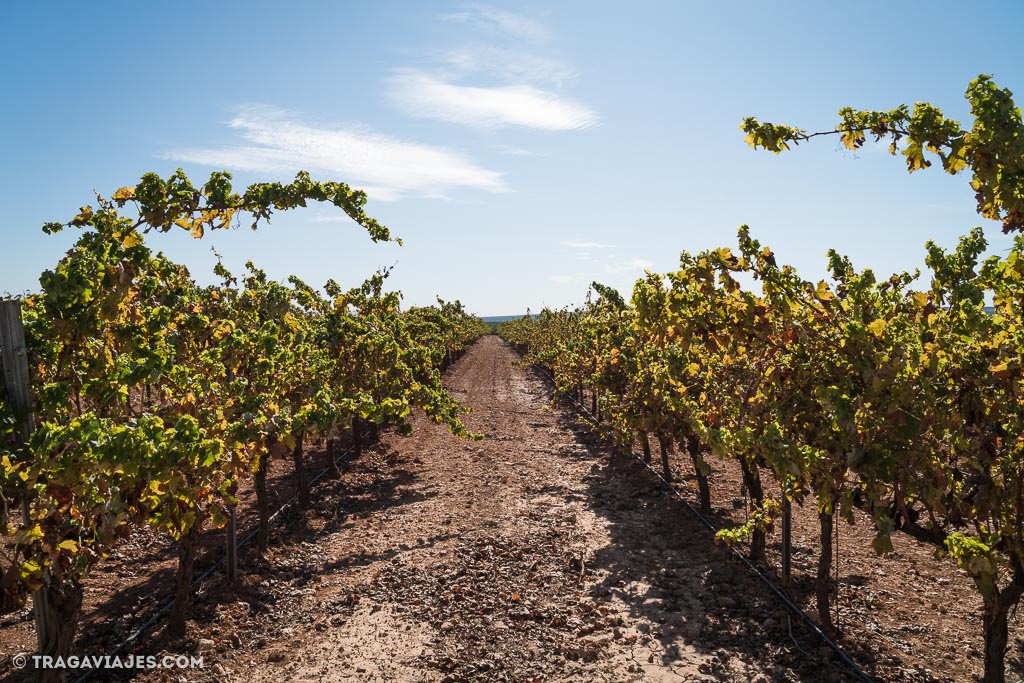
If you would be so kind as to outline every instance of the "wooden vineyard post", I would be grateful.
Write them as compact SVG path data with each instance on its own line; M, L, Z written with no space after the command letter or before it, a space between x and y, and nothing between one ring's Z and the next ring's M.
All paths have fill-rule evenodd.
M791 502L785 495L783 498L782 510L781 531L782 537L781 541L782 569L782 579L783 589L788 593L791 587Z
M2 363L5 390L16 420L19 446L24 447L29 441L34 430L34 419L30 386L30 380L20 303L16 300L2 300L0 304L0 359ZM44 607L45 594L43 590L33 592L33 599L39 651L41 654L48 635L47 611ZM27 528L30 524L28 491L25 491L21 501L23 523Z

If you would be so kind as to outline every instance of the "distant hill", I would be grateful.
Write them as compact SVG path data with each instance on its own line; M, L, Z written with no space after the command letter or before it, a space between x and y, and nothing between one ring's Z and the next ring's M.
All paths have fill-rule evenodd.
M493 316L480 316L481 320L490 326L492 332L497 332L497 328L499 324L507 321L520 319L524 317L524 313L519 315Z
M524 317L521 313L520 315L500 316L481 316L481 320L492 325L496 325L500 323ZM985 305L984 310L989 313L994 313L994 307Z
M481 318L484 322L495 325L504 322L511 320L519 319L524 317L523 313L518 315L494 316L482 316Z

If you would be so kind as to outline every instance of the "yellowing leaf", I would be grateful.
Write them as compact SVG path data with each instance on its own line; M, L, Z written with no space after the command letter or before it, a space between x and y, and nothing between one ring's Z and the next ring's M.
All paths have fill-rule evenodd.
M134 230L131 230L123 236L121 241L122 247L126 248L126 249L135 247L141 245L143 242L143 237Z
M824 302L830 301L834 298L834 294L829 290L826 282L823 280L818 282L815 292L815 294L818 299Z
M112 198L119 206L123 206L128 201L135 198L135 189L131 187L126 186L120 188L113 193Z
M15 544L26 544L39 539L43 538L43 533L38 525L30 528L24 529L17 532L14 537Z
M41 574L41 566L35 561L30 560L21 564L20 568L20 575L22 580L29 581L34 578L37 579Z
M79 226L86 225L93 219L94 211L92 207L87 205L80 208L80 213L71 221L72 225Z

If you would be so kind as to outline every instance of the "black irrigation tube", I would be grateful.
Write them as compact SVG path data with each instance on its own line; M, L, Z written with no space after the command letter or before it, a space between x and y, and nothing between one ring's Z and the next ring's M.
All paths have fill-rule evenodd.
M726 546L777 598L832 650L857 678L865 683L875 683L874 679L869 676L826 634L807 615L783 590L778 587L742 553L734 547ZM632 457L642 464L662 482L687 508L698 520L715 535L718 531L709 519L688 501L681 492L649 463L633 451L631 446L629 452ZM594 425L599 423L583 405L568 394L561 395L574 404L587 421ZM553 375L545 369L548 375L547 379L554 384Z
M159 622L171 609L174 603L173 599L166 603L140 627L139 627L112 651L107 656L112 658L119 656L131 645L147 631ZM226 562L226 554L192 581L189 588L194 588L219 569ZM268 517L268 524L272 522L280 515L288 509L298 500L299 495L298 492ZM98 669L90 668L73 682L76 683L86 683L97 673ZM333 468L329 465L323 468L310 480L308 485L312 486L326 475ZM258 533L258 529L252 531L241 540L236 547L240 549L252 541ZM347 457L355 448L354 444L334 459L335 466Z

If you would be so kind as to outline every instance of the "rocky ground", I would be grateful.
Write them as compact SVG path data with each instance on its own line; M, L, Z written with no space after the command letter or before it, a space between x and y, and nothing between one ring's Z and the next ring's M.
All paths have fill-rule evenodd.
M539 375L514 365L516 357L498 338L486 337L449 372L448 387L475 410L466 419L471 429L485 435L481 441L459 441L438 426L420 420L412 437L386 436L374 455L349 476L365 485L335 499L345 523L306 542L284 546L272 563L307 562L313 588L283 593L263 620L261 602L223 601L214 609L216 630L204 633L218 645L211 656L221 674L234 680L487 681L747 681L844 680L844 673L809 635L795 628L791 637L784 613L766 592L635 464L605 452L569 410L552 405L549 389ZM229 638L240 633L237 647Z
M159 625L136 644L136 654L201 653L204 669L121 673L120 678L168 681L855 681L828 649L787 614L775 598L637 461L607 451L568 406L553 403L549 385L539 373L517 366L515 353L496 337L485 337L448 371L446 385L474 410L465 422L482 440L462 441L420 417L410 438L389 433L347 467L342 479L321 482L315 489L313 509L289 514L275 529L268 557L243 554L244 579L230 587L217 574L200 588L188 638L170 642ZM887 595L871 575L849 586L844 618L855 659L879 680L971 680L981 666L974 650L951 660L943 654L965 644L936 642L912 604L881 611L865 597L869 621L857 610L864 595ZM148 613L134 607L166 592L167 577L155 584L145 562L165 562L169 546L151 538L152 544L136 548L141 563L118 556L100 573L77 648L85 654L104 653ZM30 626L11 614L0 626L0 646L8 653L27 648ZM912 565L918 578L946 570L943 590L971 598L955 568L937 561L934 566ZM813 570L813 539L797 535L797 571ZM844 561L858 570L897 574L844 547ZM715 490L720 522L740 512L733 508L736 491ZM877 636L890 632L907 634L903 648ZM725 486L731 474L722 470L717 487ZM980 630L969 646L980 648ZM975 628L960 617L966 634ZM97 680L119 678L105 671ZM116 590L119 579L131 590Z

